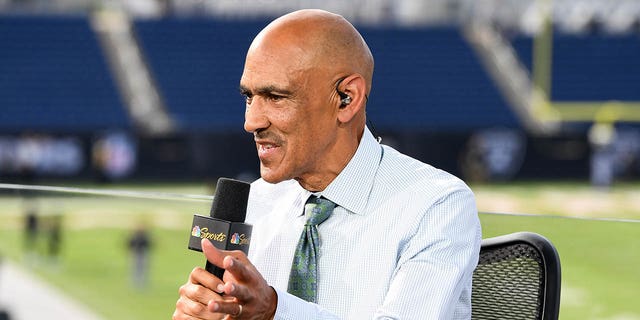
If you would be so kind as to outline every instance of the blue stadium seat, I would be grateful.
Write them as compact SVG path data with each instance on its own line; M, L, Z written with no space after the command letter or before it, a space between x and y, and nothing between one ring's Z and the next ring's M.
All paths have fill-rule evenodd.
M476 57L456 28L418 29L420 30L359 27L370 46L376 59L373 92L369 99L368 114L378 130L446 130L463 131L494 126L518 127L517 120L481 66ZM170 111L183 130L224 131L242 131L243 102L238 92L239 79L241 75L246 51L255 34L266 25L269 21L220 21L209 19L185 19L172 18L157 20L138 20L135 25L146 56Z
M161 20L140 20L135 23L136 29L141 45L166 104L169 112L181 130L193 131L228 132L243 132L244 103L238 88L246 51L253 37L266 25L266 21L243 22L235 21L219 21L208 19L163 19Z
M6 131L39 130L72 132L111 128L129 128L129 120L121 102L96 39L85 17L1 16L0 21L0 103L2 110L0 117L0 130Z
M478 58L463 38L459 30L455 28L398 29L360 28L376 59L372 96L370 98L369 114L377 127L392 129L403 128L413 130L440 131L466 131L495 126L512 127L519 127L518 121L494 84L482 67Z
M640 41L637 35L631 34L616 35L596 34L581 35L561 34L555 34L553 41L553 62L551 95L552 101L606 101L610 100L629 101L640 101ZM525 37L514 38L512 43L522 62L530 71L532 66L532 57L533 39Z

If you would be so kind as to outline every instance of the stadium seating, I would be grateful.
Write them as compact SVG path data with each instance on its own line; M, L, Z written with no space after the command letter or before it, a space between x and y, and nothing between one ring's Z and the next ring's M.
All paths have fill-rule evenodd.
M27 130L42 131L90 131L109 128L128 128L129 122L119 97L96 38L85 17L1 16L0 21L0 101L0 130L6 132Z
M45 17L39 16L1 16L0 21L0 104L3 110L0 120L0 131L32 129L63 131L94 130L104 128L129 128L130 122L120 99L95 35L84 16ZM479 60L458 29L453 27L406 28L391 26L358 26L374 52L376 63L372 94L369 99L368 115L378 130L389 131L469 132L488 127L520 127L518 120L482 67ZM207 18L138 19L134 25L142 49L170 114L177 124L179 132L242 132L243 103L237 89L246 50L255 34L269 22L265 19L243 20L226 20ZM553 101L600 101L604 100L639 101L640 66L635 59L640 53L640 43L635 35L589 35L559 34L554 37L552 96ZM512 42L522 61L531 69L533 39L517 35Z
M140 20L135 24L140 43L170 113L181 130L192 131L242 131L242 127L244 103L238 89L239 82L244 62L244 55L254 35L267 24L263 21L217 21L209 19L164 19L160 20Z
M413 29L388 28L390 29L361 28L363 35L368 42L377 60L369 113L377 126L390 129L400 127L411 130L466 131L495 126L516 127L518 122L496 87L483 69L477 57L457 28L441 28Z
M640 101L640 59L640 42L637 35L631 34L608 35L604 34L586 34L582 35L555 33L553 43L553 65L551 97L555 101L605 101L609 100L630 101ZM532 52L533 46L533 40L529 37L517 37L511 42L526 67L531 70L533 58Z
M494 126L518 127L518 122L482 68L479 61L456 28L417 29L358 27L374 52L376 63L372 94L369 100L368 115L378 129L427 130L444 130L463 131ZM243 103L237 89L246 51L252 39L268 21L219 21L208 19L175 19L140 20L135 23L138 35L169 110L183 130L241 130L242 113Z

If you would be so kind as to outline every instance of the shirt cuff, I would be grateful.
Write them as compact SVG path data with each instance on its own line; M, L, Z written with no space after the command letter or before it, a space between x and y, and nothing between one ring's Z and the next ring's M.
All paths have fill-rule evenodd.
M305 301L287 292L274 287L274 289L278 297L277 302L277 308L275 313L274 320L302 320L307 319L311 320L320 319L335 320L340 318L330 313L316 304Z

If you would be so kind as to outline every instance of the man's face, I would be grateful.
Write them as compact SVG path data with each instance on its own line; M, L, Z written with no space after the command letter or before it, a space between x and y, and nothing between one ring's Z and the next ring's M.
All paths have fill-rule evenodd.
M319 66L312 68L309 62L304 60L304 50L290 46L275 46L270 51L267 47L249 50L240 84L242 94L246 96L245 131L254 133L260 164L261 177L269 182L275 183L289 179L303 180L313 178L325 170L328 153L336 142L336 131L338 123L336 116L337 109L331 106L330 100L333 87L330 76Z

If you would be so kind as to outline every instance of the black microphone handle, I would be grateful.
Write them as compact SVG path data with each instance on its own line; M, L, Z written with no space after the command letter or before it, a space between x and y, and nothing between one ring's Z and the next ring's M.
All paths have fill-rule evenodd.
M205 270L212 274L218 278L222 280L223 279L223 275L225 271L225 269L217 267L208 261L206 261Z

